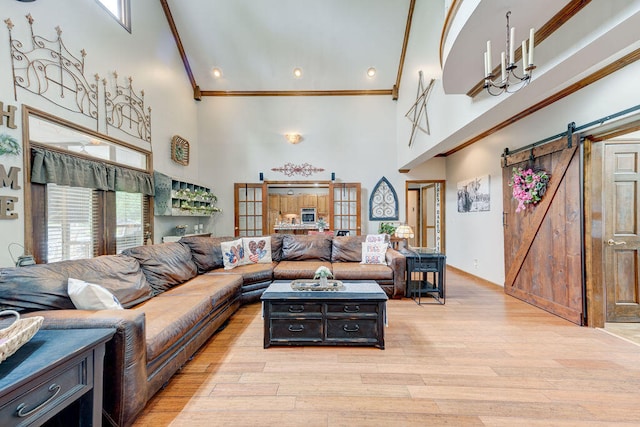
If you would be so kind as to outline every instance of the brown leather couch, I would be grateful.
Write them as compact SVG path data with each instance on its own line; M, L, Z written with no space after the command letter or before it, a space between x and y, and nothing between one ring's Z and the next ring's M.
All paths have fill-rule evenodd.
M272 235L272 263L239 266L232 270L223 270L220 242L232 238L188 237L179 242L137 247L127 250L123 254L25 267L0 269L0 309L15 309L26 315L45 316L44 329L114 328L116 332L106 349L104 385L104 415L107 422L118 427L131 425L148 401L193 354L226 322L242 303L257 301L264 290L274 279L310 278L319 265L330 266L336 279L369 279L378 281L391 298L404 295L405 258L392 248L387 251L388 266L364 265L356 261L363 236L351 237ZM67 293L67 282L70 277L101 285L113 293L126 310L76 310Z

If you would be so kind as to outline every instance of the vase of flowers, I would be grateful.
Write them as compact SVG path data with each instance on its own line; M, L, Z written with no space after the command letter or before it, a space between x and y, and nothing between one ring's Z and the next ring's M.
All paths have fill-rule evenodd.
M320 218L317 222L316 224L319 232L323 232L326 227L327 229L327 224L325 220L322 218Z
M333 274L332 273L327 267L323 266L320 266L316 271L314 275L314 279L319 279L320 285L323 286L327 286L328 277L329 278L333 278Z
M525 210L528 205L534 205L541 201L546 191L550 176L546 171L542 170L534 171L532 168L524 169L520 167L513 169L512 181L508 184L513 187L512 194L514 198L518 203L517 212Z

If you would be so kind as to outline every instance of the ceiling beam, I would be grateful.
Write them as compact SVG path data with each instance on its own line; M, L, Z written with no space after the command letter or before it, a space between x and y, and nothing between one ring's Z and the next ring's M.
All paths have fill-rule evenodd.
M379 89L375 90L305 90L283 91L213 91L201 90L201 96L215 96L222 97L226 96L231 97L236 96L240 97L273 96L369 96L392 95L392 89Z
M194 91L194 96L197 100L198 98L196 93L200 91L196 82L180 37L174 20L170 9L168 4L168 0L160 0L161 4L174 39L186 71L188 77L192 87Z
M409 39L412 21L416 0L410 0L410 2L407 20L405 27L405 32L401 52L395 86L393 86L392 99L397 100L399 95L399 91L401 82L404 65Z

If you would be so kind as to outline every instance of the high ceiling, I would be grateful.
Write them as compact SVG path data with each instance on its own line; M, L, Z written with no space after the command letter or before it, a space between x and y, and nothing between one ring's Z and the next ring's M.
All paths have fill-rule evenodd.
M411 0L165 0L173 20L192 73L192 81L203 91L315 91L392 89L396 81ZM297 67L302 68L302 78L295 78L292 71ZM369 78L366 73L371 66L377 69L375 77ZM222 77L214 78L212 71L215 66L222 71Z

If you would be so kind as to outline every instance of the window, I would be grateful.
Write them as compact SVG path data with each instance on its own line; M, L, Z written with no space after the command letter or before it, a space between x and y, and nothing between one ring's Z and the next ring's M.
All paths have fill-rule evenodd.
M28 121L24 137L24 151L30 155L31 160L28 164L28 182L25 186L25 199L30 200L30 220L25 222L25 246L38 263L43 263L95 257L101 255L121 253L125 249L141 245L152 236L152 215L151 197L154 193L153 178L151 172L151 152L26 107L24 111Z
M130 0L97 0L99 4L100 4L128 31L131 32L130 15Z
M97 228L94 224L97 216L93 208L95 204L95 190L77 187L66 187L53 184L47 184L47 256L48 262L87 258L93 257L97 243L94 233Z
M145 223L145 213L143 195L139 193L116 192L116 253L120 253L125 249L141 245L144 243Z

